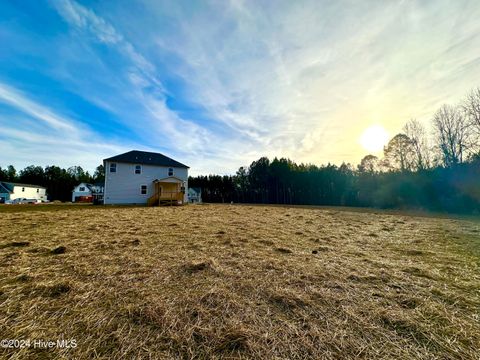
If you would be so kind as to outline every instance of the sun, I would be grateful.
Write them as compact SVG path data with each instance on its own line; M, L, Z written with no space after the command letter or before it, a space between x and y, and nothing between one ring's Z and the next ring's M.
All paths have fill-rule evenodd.
M359 141L363 148L368 151L373 153L382 151L384 147L388 141L389 137L388 133L383 126L379 125L373 125L364 130L361 136Z

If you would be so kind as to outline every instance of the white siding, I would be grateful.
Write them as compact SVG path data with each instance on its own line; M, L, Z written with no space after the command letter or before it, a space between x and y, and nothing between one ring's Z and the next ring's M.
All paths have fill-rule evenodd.
M189 188L188 191L188 198L189 202L193 203L196 202L201 202L201 192L198 192L191 188Z
M32 199L45 200L47 199L46 194L46 188L36 187L25 186L19 185L15 185L13 191L13 192L10 196L10 200L12 200L20 198Z
M92 194L92 193L85 183L80 183L82 184L77 185L72 192L72 202L75 202L75 198L78 196L91 196ZM85 188L84 191L80 191L81 186Z
M149 197L153 195L154 187L153 182L154 180L168 177L168 171L169 167L165 167L148 165L142 165L142 170L141 174L135 174L135 164L121 163L117 163L116 173L110 173L110 162L105 162L104 166L106 171L105 176L104 203L107 204L146 204ZM186 182L188 179L188 168L174 168L174 176ZM141 195L141 185L147 185L147 195ZM187 196L187 185L184 200L185 204L188 201Z

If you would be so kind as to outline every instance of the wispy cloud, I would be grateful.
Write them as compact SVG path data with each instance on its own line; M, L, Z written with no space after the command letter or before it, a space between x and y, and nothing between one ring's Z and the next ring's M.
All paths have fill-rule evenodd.
M208 10L192 19L187 15L188 9L176 9L178 22L169 36L158 36L157 43L163 52L173 52L180 61L171 67L171 71L177 71L191 86L190 98L207 108L215 119L226 122L234 128L251 129L246 146L258 147L260 153L288 155L294 158L317 162L336 161L358 161L364 150L356 143L361 131L370 124L381 123L393 133L400 130L404 122L413 116L421 117L430 115L439 102L427 103L432 98L456 101L475 82L461 70L464 57L475 58L473 44L480 44L478 22L474 22L472 13L479 14L479 7L472 2L456 5L446 2L431 7L418 2L370 2L351 4L305 1L300 4L285 2L275 7L263 6L249 2L243 5L214 4L219 21L208 22ZM458 17L453 25L450 19L452 9ZM150 1L152 12L159 7ZM478 69L471 69L470 74L478 73ZM455 44L456 52L448 51Z
M0 102L4 102L45 123L57 130L61 130L67 132L67 133L76 135L76 129L72 121L58 116L48 109L25 98L23 94L5 84L0 83Z
M0 88L0 101L57 132L77 134L73 139L83 138L86 133L98 143L118 144L162 151L190 164L194 172L231 172L261 156L287 156L298 161L319 163L348 161L357 162L365 153L357 141L364 128L373 124L381 124L393 135L413 116L428 124L432 112L444 102L456 102L471 88L479 85L480 7L475 0L425 2L421 1L303 1L299 2L209 1L200 4L171 1L162 2L147 0L123 3L80 3L73 0L50 1L50 9L69 29L44 42L47 52L41 60L51 67L43 73L102 112L97 114L72 107L67 99L55 99L69 112L53 111L45 96L40 98L16 90L20 83L6 81ZM26 119L10 128L9 136L13 139L28 131Z
M128 40L109 23L89 9L73 1L64 0L52 3L65 20L77 30L88 32L101 42L111 47L120 53L130 64L123 75L129 82L129 87L123 90L129 93L144 110L144 117L141 122L147 128L147 132L156 133L157 138L163 135L168 138L171 145L182 144L176 149L185 152L200 151L205 148L210 135L207 130L192 122L179 116L176 112L170 110L166 104L166 91L157 75L157 70L153 64L147 60L135 48Z
M85 126L40 104L26 97L22 92L7 85L0 83L0 101L10 109L15 111L15 115L11 113L8 117L8 121L4 121L7 116L1 116L2 129L0 136L0 143L2 143L2 160L11 163L20 162L24 164L57 164L68 167L80 163L88 169L92 169L101 162L102 156L105 157L112 153L126 150L123 146L107 142Z
M113 27L102 19L96 16L94 12L82 6L75 1L63 0L59 0L57 1L52 1L51 3L67 21L78 28L87 29L101 41L107 43L117 44L123 41L123 37L117 33Z
M163 86L156 76L156 68L138 52L132 44L128 41L109 23L89 9L71 0L59 0L50 2L65 20L77 30L86 32L94 37L99 41L108 45L114 46L120 52L129 59L134 67L131 71L137 71L139 76L144 77L146 81L159 87L163 90ZM81 32L80 36L84 35Z

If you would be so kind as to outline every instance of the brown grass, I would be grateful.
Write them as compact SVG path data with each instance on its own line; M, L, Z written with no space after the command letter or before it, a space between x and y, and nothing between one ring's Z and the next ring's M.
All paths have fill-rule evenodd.
M480 223L474 220L450 219L340 210L277 207L205 205L167 208L101 207L73 207L16 208L0 211L0 339L75 339L79 345L74 349L0 349L0 358L31 359L212 359L235 358L275 359L372 359L477 359L480 346Z

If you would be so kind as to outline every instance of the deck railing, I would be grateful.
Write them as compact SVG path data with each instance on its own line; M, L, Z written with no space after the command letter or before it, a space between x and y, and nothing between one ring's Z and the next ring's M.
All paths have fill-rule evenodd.
M157 193L152 196L148 199L147 204L149 206L161 205L166 204L174 204L179 202L180 200L183 204L184 194L183 192L173 191L168 192L164 190L161 194Z

